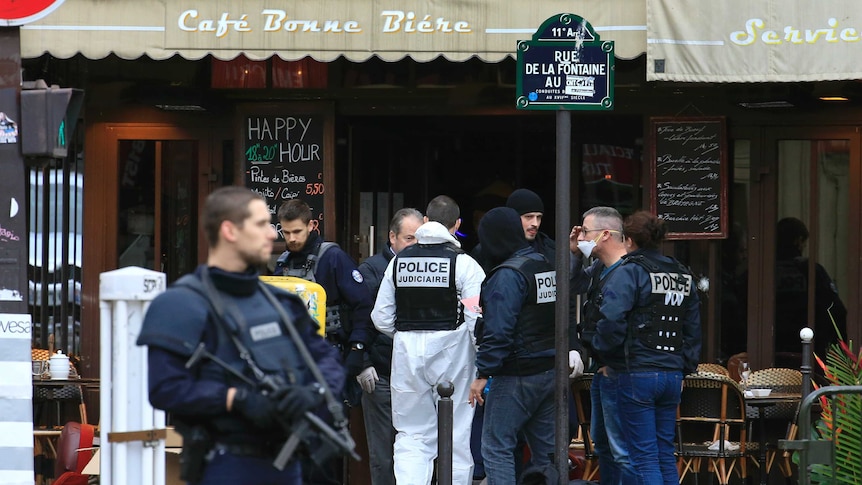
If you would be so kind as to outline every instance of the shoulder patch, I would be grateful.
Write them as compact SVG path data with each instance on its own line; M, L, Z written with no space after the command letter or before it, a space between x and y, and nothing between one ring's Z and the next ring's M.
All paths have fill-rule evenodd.
M354 269L351 274L352 274L353 279L358 283L363 283L364 279L361 273L356 269Z

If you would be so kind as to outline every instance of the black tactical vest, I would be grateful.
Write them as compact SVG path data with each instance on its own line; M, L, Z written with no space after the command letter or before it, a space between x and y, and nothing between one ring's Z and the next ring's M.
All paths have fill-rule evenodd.
M396 317L395 328L399 331L422 330L454 330L464 322L463 307L457 296L455 263L458 255L464 253L461 249L449 244L434 244L430 245L416 244L401 251L394 259L392 275L395 289Z
M509 259L492 270L488 275L485 281L489 279L492 274L501 268L511 268L523 275L528 283L527 296L516 323L515 334L520 336L526 350L533 353L555 348L555 312L556 290L556 273L554 268L546 259L538 260L523 256L518 256Z
M310 251L305 260L295 260L288 263L286 255L279 259L278 263L284 265L282 269L282 276L297 277L312 282L316 282L315 276L319 262L328 249L339 246L333 242L321 241L315 251ZM325 325L326 325L325 332L328 336L339 333L342 329L341 312L341 305L339 302L329 301L326 306Z
M682 329L685 313L691 301L694 289L692 276L689 270L676 260L664 261L650 258L644 254L635 254L625 258L622 264L634 263L640 265L648 272L651 286L651 292L647 305L632 312L629 323L629 337L637 338L646 348L658 351L672 353L681 353L683 341ZM648 314L648 319L637 318L638 314Z
M239 306L232 294L216 290L214 297L219 298L224 312L224 318L220 320L211 302L211 298L202 281L195 275L186 275L178 280L173 286L185 286L200 294L210 305L209 317L218 332L217 349L210 349L218 358L237 371L255 379L247 364L240 356L231 336L235 336L247 349L254 364L267 374L288 385L304 385L311 382L311 372L301 358L296 345L291 338L278 312L259 290L251 299ZM233 414L224 414L211 419L216 432L226 435L243 435L248 433L246 422ZM201 374L223 382L230 387L247 387L246 383L212 363L204 363L201 367ZM280 434L281 430L273 430L273 434Z

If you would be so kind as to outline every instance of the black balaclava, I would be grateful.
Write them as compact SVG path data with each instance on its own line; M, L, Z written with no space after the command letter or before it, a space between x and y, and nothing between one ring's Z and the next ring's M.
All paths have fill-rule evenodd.
M491 210L485 214L479 222L478 231L479 240L483 251L487 256L490 263L495 266L503 262L510 257L517 251L528 246L519 214L514 209L507 207L499 207Z

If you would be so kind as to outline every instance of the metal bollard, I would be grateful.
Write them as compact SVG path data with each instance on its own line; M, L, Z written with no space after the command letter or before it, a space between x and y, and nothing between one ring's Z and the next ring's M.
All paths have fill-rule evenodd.
M800 337L802 341L802 361L800 370L802 375L801 396L803 400L812 390L811 379L811 359L812 351L811 346L814 333L811 328L805 327L800 332Z
M440 396L438 404L438 445L437 468L437 485L452 485L453 423L453 402L451 398L454 392L454 386L452 382L444 382L437 385L437 391Z

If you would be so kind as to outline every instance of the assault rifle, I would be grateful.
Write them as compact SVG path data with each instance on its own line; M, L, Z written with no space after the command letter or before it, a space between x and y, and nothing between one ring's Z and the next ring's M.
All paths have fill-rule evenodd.
M317 448L311 455L312 460L319 465L324 464L329 459L342 454L348 455L358 461L360 457L355 450L355 443L346 428L342 427L337 431L316 415L308 410L300 421L290 423L280 417L279 422L289 434L289 438L282 447L273 462L273 466L279 470L283 470L301 442L304 442ZM203 359L210 360L253 388L259 388L265 396L275 395L288 386L284 381L277 376L265 374L256 382L232 367L217 356L208 351L204 343L200 343L185 364L186 368L194 367Z

